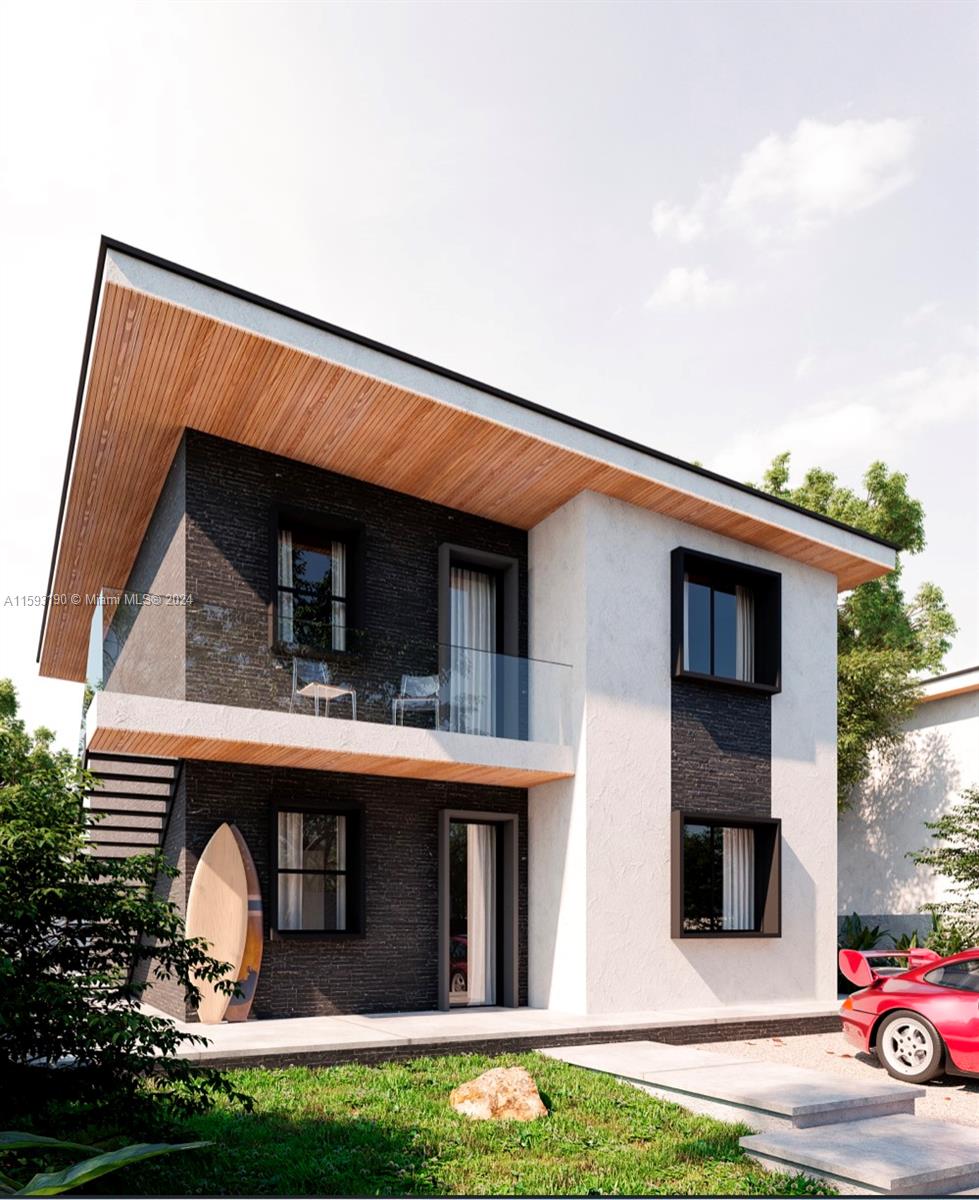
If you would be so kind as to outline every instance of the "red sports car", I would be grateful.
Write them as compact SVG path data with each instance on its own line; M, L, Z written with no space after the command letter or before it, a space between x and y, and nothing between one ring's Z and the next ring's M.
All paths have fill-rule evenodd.
M863 1052L875 1052L892 1077L911 1082L924 1082L944 1073L979 1076L979 948L942 958L931 950L917 949L904 952L840 950L839 967L844 976L861 988L845 999L841 1009L844 1036ZM871 960L892 960L907 959L907 967L872 966Z

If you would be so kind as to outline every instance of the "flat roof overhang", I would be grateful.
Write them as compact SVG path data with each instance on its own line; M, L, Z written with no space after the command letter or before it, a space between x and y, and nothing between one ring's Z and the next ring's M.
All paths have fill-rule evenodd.
M964 669L922 681L920 697L918 703L921 704L971 693L979 692L979 666Z
M194 429L528 530L583 490L593 490L832 572L841 591L882 575L894 567L895 551L889 544L738 483L572 419L127 246L102 239L48 592L69 597L124 587L184 429ZM84 680L91 610L71 602L45 608L39 653L41 675Z
M87 749L94 753L118 753L336 771L380 776L527 788L574 775L573 751L569 746L430 730L108 691L96 693L86 715Z

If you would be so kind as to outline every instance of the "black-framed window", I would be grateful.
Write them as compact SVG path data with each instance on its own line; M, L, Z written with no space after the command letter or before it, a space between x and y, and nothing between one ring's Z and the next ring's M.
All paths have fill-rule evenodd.
M678 547L672 554L672 655L674 676L717 681L769 693L780 690L781 633L781 577L778 573Z
M362 930L362 830L360 813L356 810L277 806L274 812L274 929L280 933L356 933Z
M276 640L282 644L341 652L347 650L348 640L350 585L353 564L351 539L344 535L314 529L297 522L283 521L278 525L276 565Z
M745 820L733 817L675 812L673 816L672 856L673 900L672 936L676 937L779 936L781 919L780 882L780 821L772 818Z

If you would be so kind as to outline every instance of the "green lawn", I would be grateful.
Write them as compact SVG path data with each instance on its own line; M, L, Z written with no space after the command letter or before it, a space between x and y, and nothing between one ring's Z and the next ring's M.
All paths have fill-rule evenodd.
M256 1099L251 1116L224 1107L189 1122L183 1133L214 1141L214 1146L126 1169L99 1181L97 1192L136 1195L331 1195L638 1194L761 1195L832 1194L812 1182L767 1173L741 1155L737 1138L748 1130L699 1117L609 1078L530 1053L497 1057L455 1056L370 1067L351 1065L321 1069L244 1070L234 1073L238 1085ZM493 1065L525 1065L534 1077L551 1115L531 1124L480 1122L457 1115L447 1104L450 1089Z

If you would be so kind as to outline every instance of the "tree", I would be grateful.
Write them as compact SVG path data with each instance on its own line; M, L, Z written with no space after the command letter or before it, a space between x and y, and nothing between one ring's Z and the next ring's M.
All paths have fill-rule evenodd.
M0 680L0 1059L4 1064L4 1088L0 1090L0 1112L42 1121L74 1115L124 1127L165 1122L169 1117L206 1108L217 1095L243 1100L220 1072L198 1070L174 1056L182 1038L170 1021L140 1011L139 1000L148 983L133 981L136 960L154 958L157 976L176 979L193 1000L199 996L193 979L219 980L229 967L210 958L202 940L184 938L181 917L172 904L151 894L157 874L177 874L158 853L120 860L98 859L88 852L83 794L95 782L71 753L52 749L53 734L42 727L30 735L17 715L17 696L10 680Z
M763 479L762 490L895 543L899 552L896 569L881 578L860 585L842 597L838 611L838 800L841 808L847 807L854 786L866 776L873 754L885 757L902 741L902 723L911 713L919 695L918 676L939 673L957 627L939 586L924 582L910 601L903 594L900 552L914 554L925 548L924 513L921 503L908 494L906 474L891 472L883 462L873 462L864 476L862 496L838 483L836 474L817 468L810 468L799 487L789 487L790 453L775 456Z
M943 954L950 954L979 945L979 787L971 787L963 792L963 801L934 821L926 821L925 825L939 844L908 855L915 863L932 868L937 874L950 880L952 899L945 902L926 905L925 910L934 914L935 926L927 941L928 946Z

